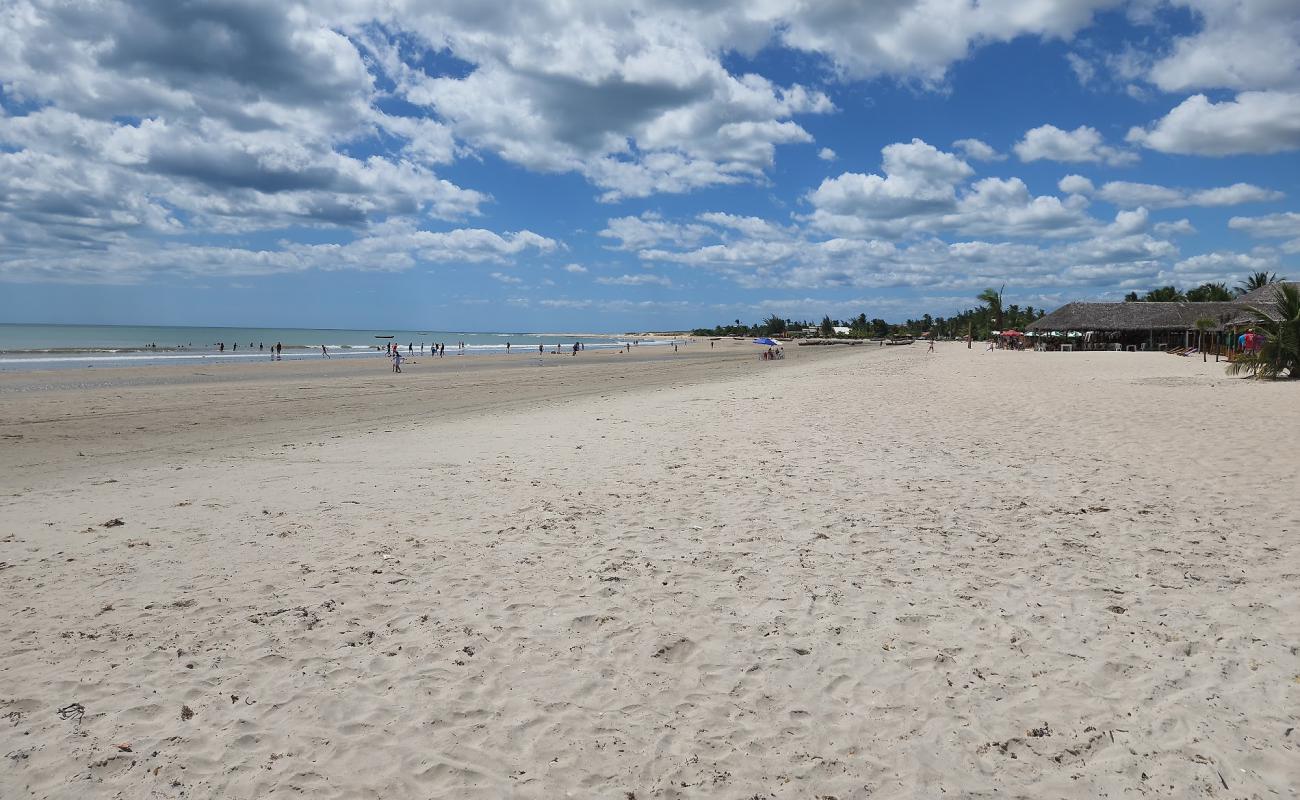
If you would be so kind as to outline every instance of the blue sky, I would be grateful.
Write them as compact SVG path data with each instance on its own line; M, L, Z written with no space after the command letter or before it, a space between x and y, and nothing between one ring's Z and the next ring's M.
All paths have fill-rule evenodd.
M1006 285L1007 302L1050 308L1076 298L1117 299L1131 289L1237 280L1257 270L1300 275L1300 7L1291 2L1061 0L1053 3L928 2L498 3L335 0L302 6L244 0L101 2L15 1L0 9L0 321L608 331L686 327L777 314L797 318L943 315L970 306L981 287Z

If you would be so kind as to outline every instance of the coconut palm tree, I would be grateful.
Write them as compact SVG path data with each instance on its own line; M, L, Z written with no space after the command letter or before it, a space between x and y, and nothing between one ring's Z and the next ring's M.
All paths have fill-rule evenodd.
M1210 318L1199 318L1194 322L1199 334L1198 348L1203 353L1203 363L1208 362L1208 357L1205 345L1205 336L1207 332L1212 331L1215 326L1215 320Z
M1186 299L1185 295L1173 286L1166 286L1148 291L1145 297L1145 301L1150 302L1182 302Z
M1259 288L1286 280L1285 278L1280 278L1274 273L1261 271L1253 273L1236 287L1236 291L1238 295L1242 295Z
M1294 284L1282 283L1277 286L1274 302L1271 309L1247 308L1248 313L1257 318L1251 326L1264 338L1264 347L1253 353L1243 353L1241 357L1228 365L1228 374L1236 375L1249 371L1262 378L1300 377L1300 287Z
M1208 282L1186 292L1186 299L1190 302L1224 302L1233 300L1233 293L1221 282Z
M1003 329L1004 316L1003 307L1003 291L1005 288L1005 283L1002 288L996 291L990 287L985 289L978 294L976 299L984 304L988 307L990 314L993 318L995 328L1000 331Z

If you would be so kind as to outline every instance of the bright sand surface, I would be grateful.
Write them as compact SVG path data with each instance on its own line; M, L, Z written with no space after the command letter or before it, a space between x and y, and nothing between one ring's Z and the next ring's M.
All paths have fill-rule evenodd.
M697 343L683 350L454 364L415 363L393 376L380 361L231 366L202 376L184 368L3 375L0 389L0 797L444 798L1296 797L1300 763L1300 385L1225 378L1221 365L1159 354L985 352L960 345L792 349L786 361L759 362L754 345Z

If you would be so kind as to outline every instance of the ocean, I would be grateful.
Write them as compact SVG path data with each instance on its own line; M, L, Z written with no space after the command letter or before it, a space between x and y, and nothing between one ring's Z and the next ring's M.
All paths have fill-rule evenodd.
M506 355L508 342L512 353L536 352L540 344L548 350L578 342L591 349L615 349L634 339L617 335L579 335L556 333L425 331L393 329L369 330L275 328L0 324L0 371L96 366L124 366L207 363L214 364L269 360L273 346L280 342L284 360L320 358L322 344L332 357L379 357L389 341L418 354L436 343L446 344L446 357ZM669 344L670 340L637 339L640 345Z

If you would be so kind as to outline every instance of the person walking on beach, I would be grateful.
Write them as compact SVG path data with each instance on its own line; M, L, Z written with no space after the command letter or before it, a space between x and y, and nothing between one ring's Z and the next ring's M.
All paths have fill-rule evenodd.
M331 357L327 350L325 345L323 343L321 346L322 355L327 358L331 358Z
M927 353L935 353L934 339L930 338Z
M393 372L398 373L402 373L401 365L403 357L399 347L394 347L392 353Z
M282 344L279 342L277 342L274 349L275 351L275 360L282 360Z

